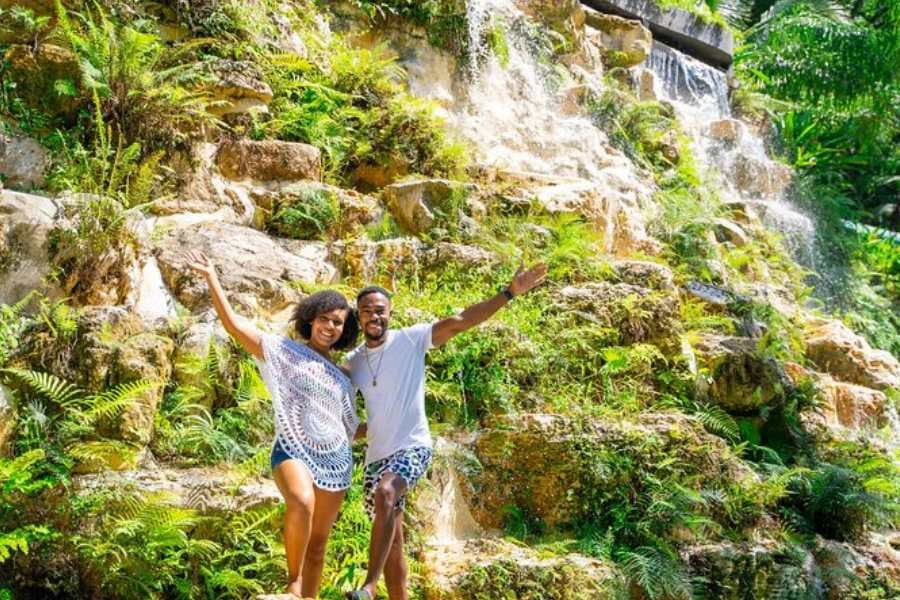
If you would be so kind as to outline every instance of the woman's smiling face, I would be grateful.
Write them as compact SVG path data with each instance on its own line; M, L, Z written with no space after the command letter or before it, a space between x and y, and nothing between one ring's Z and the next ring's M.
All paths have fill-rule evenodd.
M349 311L348 309L335 309L330 311L318 314L311 322L311 334L309 340L309 344L321 350L328 350L340 339Z

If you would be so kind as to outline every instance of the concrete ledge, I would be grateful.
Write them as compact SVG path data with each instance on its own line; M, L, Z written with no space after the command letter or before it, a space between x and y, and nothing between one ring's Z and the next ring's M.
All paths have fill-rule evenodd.
M619 15L628 18L640 20L649 28L655 39L722 70L728 70L732 62L733 50L733 35L729 30L719 25L705 22L698 17L680 9L662 9L652 0L581 0L586 9L586 23L590 25L594 11Z

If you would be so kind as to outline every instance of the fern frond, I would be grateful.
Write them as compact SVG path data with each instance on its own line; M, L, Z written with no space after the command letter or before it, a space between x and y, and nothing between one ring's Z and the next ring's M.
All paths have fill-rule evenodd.
M70 407L77 403L85 397L85 392L76 386L56 376L49 373L17 368L0 369L0 373L13 376L26 385L32 390L44 396L53 402L64 408Z

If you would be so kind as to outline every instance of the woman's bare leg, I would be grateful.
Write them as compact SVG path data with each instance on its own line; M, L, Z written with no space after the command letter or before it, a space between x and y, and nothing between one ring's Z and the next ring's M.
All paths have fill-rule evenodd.
M315 508L315 488L310 474L306 466L300 461L289 459L280 463L275 469L274 479L286 503L284 519L284 543L288 568L288 583L287 592L302 598L302 585L301 574L310 536Z
M346 491L332 492L315 488L315 509L313 515L312 527L302 571L302 587L303 597L316 598L319 590L322 574L327 543L333 525L338 515L341 503L345 495Z

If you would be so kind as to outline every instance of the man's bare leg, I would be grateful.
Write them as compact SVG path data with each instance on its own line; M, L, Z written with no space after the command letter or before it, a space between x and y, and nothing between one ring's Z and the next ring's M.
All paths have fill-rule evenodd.
M371 533L368 568L367 577L363 587L369 594L371 598L375 598L378 580L383 572L394 538L396 520L399 513L395 509L396 502L406 491L407 485L404 479L398 475L388 471L383 474L374 491L375 517Z
M394 534L393 540L384 569L384 574L389 600L408 600L407 580L408 572L403 546L404 542L403 519L403 511L396 511Z

